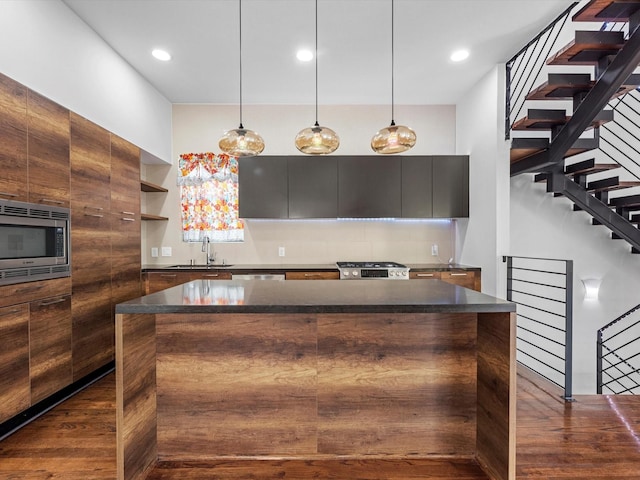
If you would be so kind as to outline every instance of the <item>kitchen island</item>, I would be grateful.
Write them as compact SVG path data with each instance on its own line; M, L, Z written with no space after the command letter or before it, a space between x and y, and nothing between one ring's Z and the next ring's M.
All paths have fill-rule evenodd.
M143 479L158 462L206 462L216 460L286 458L309 460L341 458L464 459L478 463L489 477L498 480L515 480L515 304L440 281L285 281L211 281L199 280L116 305L116 344L118 480Z

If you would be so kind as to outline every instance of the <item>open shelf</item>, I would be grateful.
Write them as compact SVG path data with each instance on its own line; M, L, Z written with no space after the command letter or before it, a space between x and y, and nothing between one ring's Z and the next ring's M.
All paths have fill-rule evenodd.
M143 213L141 215L141 220L146 221L165 221L169 219L166 217L155 215Z
M161 186L143 180L140 181L141 185L141 191L144 192L168 192L168 189L165 188Z

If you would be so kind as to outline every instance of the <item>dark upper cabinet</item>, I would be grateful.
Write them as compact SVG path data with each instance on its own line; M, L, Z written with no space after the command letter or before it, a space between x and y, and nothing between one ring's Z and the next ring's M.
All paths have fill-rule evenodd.
M400 158L375 156L354 156L350 157L336 157L338 164L338 217L349 218L392 218L401 216L401 163Z
M460 218L469 216L469 156L433 156L433 218Z
M288 218L288 190L287 157L281 156L259 156L239 158L239 218Z
M338 163L336 157L322 156L297 156L288 158L288 186L289 200L288 205L289 218L297 219L308 218L336 218L338 214Z
M401 158L402 172L402 217L407 218L433 218L433 161L431 156L408 156Z

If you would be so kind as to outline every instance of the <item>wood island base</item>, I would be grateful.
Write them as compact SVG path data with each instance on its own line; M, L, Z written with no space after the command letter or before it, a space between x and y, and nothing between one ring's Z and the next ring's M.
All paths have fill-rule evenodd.
M153 466L218 460L286 458L307 460L350 459L454 459L467 466L480 465L490 479L515 479L515 407L514 314L510 312L491 313L293 313L219 313L117 314L118 480L145 479Z

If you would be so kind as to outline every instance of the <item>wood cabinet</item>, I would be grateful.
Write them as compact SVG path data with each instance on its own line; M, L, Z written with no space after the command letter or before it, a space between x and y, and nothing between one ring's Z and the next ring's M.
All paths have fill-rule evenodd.
M73 376L72 367L72 337L71 298L69 294L59 297L49 298L32 302L29 306L30 313L29 320L30 376L31 382L31 404L33 405L72 383Z
M70 157L71 168L72 258L72 308L73 330L73 370L74 382L114 359L114 323L111 311L111 261L110 174L110 161L111 141L109 132L72 112L71 116Z
M433 218L461 218L469 216L469 160L468 156L433 156Z
M288 217L293 219L310 218L336 218L338 214L338 162L336 157L306 157L289 157L288 162Z
M402 217L407 218L433 218L433 158L429 156L408 156L401 159L402 173Z
M69 146L70 124L69 111L56 103L34 92L29 89L27 103L28 133L28 180L29 202L53 205L69 208L70 179Z
M453 270L441 271L410 271L409 276L410 280L423 280L438 279L453 284L478 291L481 291L481 272L479 271L452 269Z
M339 279L340 275L338 271L327 271L323 272L317 271L313 272L295 271L285 272L285 280L330 280Z
M338 216L344 218L393 218L402 216L401 204L402 200L401 189L401 163L392 158L377 156L338 157Z
M111 299L112 307L119 303L142 296L141 277L141 256L140 191L140 151L136 146L114 135L111 135L111 284Z
M271 157L247 157L239 159L239 186L238 190L239 200L239 218L288 218L288 192L287 157L281 156Z
M0 172L0 198L25 202L28 201L28 174L27 151L27 88L0 73Z
M195 280L232 280L232 273L229 271L198 271L186 272L182 271L180 272L147 272L145 275L145 294L151 294L168 288L186 283Z
M0 308L0 337L2 341L0 348L0 423L12 417L30 406L29 350L29 311L28 304L24 304Z

